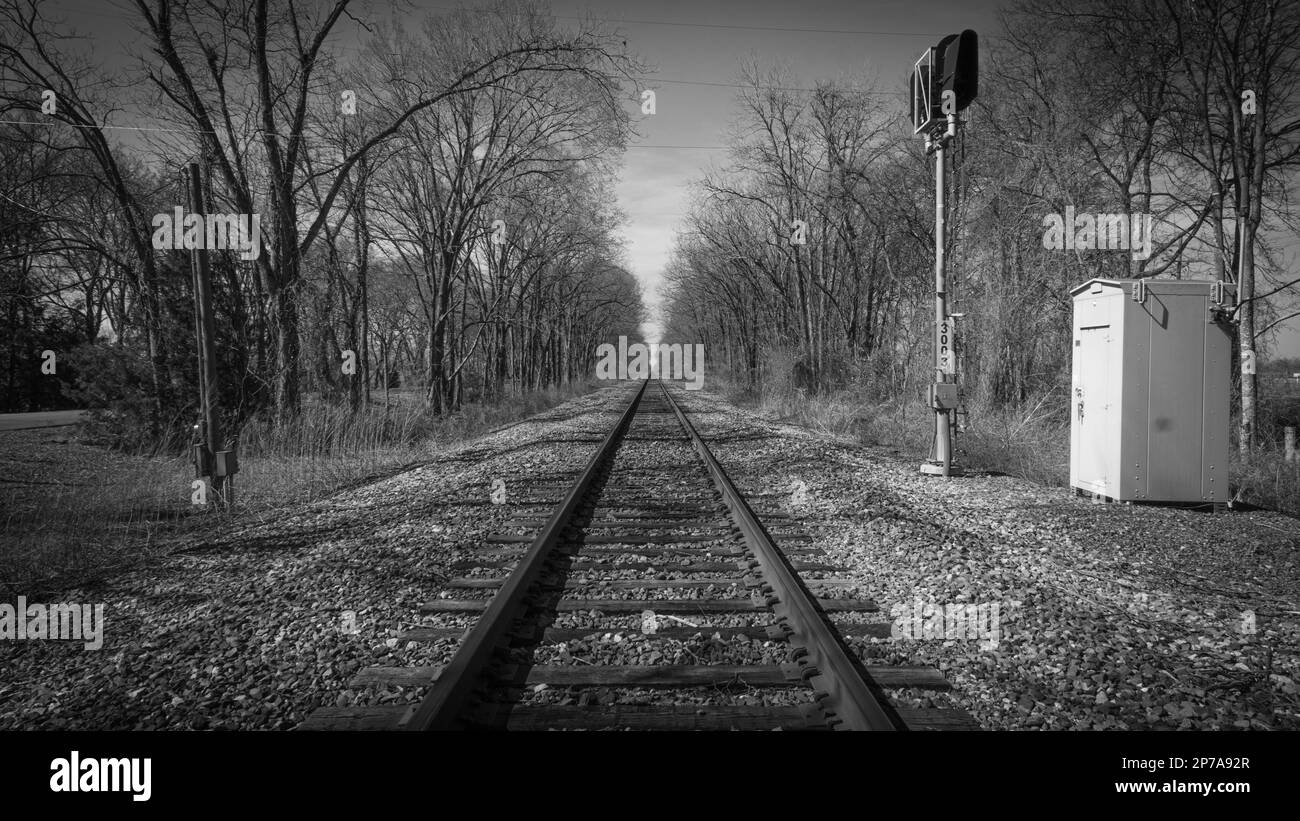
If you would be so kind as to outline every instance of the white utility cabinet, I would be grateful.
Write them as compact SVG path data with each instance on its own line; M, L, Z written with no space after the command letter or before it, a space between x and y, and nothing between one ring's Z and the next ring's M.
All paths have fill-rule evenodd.
M1073 489L1117 501L1223 503L1229 499L1228 472L1231 333L1227 318L1234 304L1234 286L1225 283L1179 280L1092 280L1073 288L1073 336L1070 481Z

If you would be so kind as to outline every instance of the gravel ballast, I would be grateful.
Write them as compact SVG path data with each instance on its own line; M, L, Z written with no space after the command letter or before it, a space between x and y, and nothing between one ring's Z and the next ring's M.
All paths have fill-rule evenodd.
M825 595L875 598L879 614L833 614L834 621L885 620L926 605L998 605L999 639L853 638L847 641L867 664L935 665L952 681L953 692L892 691L898 706L964 707L987 729L1298 729L1297 654L1299 520L1264 511L1211 514L1165 507L1092 504L1063 490L1002 476L975 475L947 480L919 475L915 459L762 419L705 392L675 391L697 426L724 466L773 533L797 528L842 571L826 574L860 583ZM595 448L590 432L612 424L628 393L622 387L591 393L534 418L430 456L427 464L291 511L272 524L230 529L202 544L176 544L168 557L92 587L63 591L57 601L103 604L106 620L102 650L84 650L79 642L0 641L0 729L291 729L318 707L414 700L420 692L392 687L348 688L349 679L364 667L436 665L450 660L456 640L403 641L400 632L434 622L417 614L449 578L470 575L505 576L517 554L492 572L472 573L456 567L482 556L486 535L521 531L509 519L548 515L544 500L562 492L527 488L527 477L576 475ZM576 655L605 663L781 662L785 647L757 641L748 650L723 652L711 636L732 620L722 616L702 622L699 637L686 641L641 636L632 617L621 637L609 636L543 648L538 664ZM437 626L470 626L473 615L439 614ZM700 589L657 588L649 598L703 595ZM563 614L556 627L597 626L583 614ZM504 481L508 504L491 504L493 479ZM486 598L491 590L463 589L448 598ZM564 697L541 690L528 698L545 701ZM764 517L779 510L793 515L789 523Z
M1215 514L1170 506L1095 504L1062 488L1051 488L1008 477L974 474L947 480L918 473L919 459L759 419L704 393L689 403L703 436L747 428L748 440L711 446L743 493L761 493L796 516L831 560L852 568L886 612L904 616L894 639L858 638L848 640L869 664L935 664L953 683L952 702L970 711L988 729L1300 729L1300 698L1297 694L1300 612L1300 520L1264 510ZM926 605L998 605L1000 628L997 640L926 638L906 620ZM899 706L946 706L933 694L918 694Z

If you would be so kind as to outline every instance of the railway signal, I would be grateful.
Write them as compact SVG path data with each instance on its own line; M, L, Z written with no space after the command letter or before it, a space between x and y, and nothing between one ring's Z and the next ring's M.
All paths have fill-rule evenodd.
M946 220L946 146L957 133L958 112L968 107L978 94L978 39L973 30L945 36L937 45L926 50L917 60L909 81L909 97L914 133L925 136L927 153L934 153L936 162L935 261L935 378L928 389L928 403L935 413L935 434L929 457L919 466L922 473L947 477L958 472L952 461L952 430L954 418L961 404L961 393L957 381L953 315L949 314L945 260Z

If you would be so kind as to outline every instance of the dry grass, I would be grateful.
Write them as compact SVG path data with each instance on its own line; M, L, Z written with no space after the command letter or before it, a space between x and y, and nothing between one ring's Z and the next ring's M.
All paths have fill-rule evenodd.
M1049 485L1062 486L1068 482L1069 422L1055 397L1047 393L1018 409L971 408L964 428L956 437L956 459L969 468L1018 476ZM920 399L879 401L857 391L843 390L811 398L797 391L770 392L760 397L749 397L747 403L768 416L797 423L824 433L855 436L859 441L923 459L928 454L933 438L933 411Z
M188 496L191 467L175 459L128 456L73 441L67 428L50 431L23 431L0 435L0 465L5 480L0 486L0 585L12 594L32 595L31 587L38 579L52 583L89 578L96 574L126 567L149 553L160 533L181 527L191 514Z
M956 459L970 469L1003 473L1050 486L1068 486L1070 426L1066 408L1059 395L1047 393L1033 399L1018 408L971 407L965 428L956 438ZM933 412L918 398L907 400L878 401L859 391L843 390L811 398L796 390L770 390L759 396L745 395L733 388L725 391L734 399L768 416L830 434L851 435L866 444L890 448L897 453L923 459L931 446ZM1247 465L1234 450L1230 456L1235 500L1300 516L1300 461L1285 462L1280 445L1266 441Z
M1047 486L1066 486L1069 481L1069 456L1070 426L1065 405L1058 395L1045 394L1018 408L974 409L967 433L958 439L958 450L972 467L1028 479Z
M1248 464L1236 458L1232 467L1233 486L1236 490L1233 498L1300 517L1300 458L1287 462L1281 449L1274 448L1257 452Z
M398 396L390 407L377 406L353 415L348 409L308 401L295 424L277 425L255 418L240 433L240 471L235 480L236 501L232 512L220 513L191 504L193 466L186 456L127 455L78 441L69 428L0 433L0 587L13 595L27 595L90 582L150 558L191 534L208 536L229 521L249 522L272 517L283 509L322 498L342 489L385 476L434 457L437 450L558 404L589 389L584 384L571 387L511 398L498 406L473 405L444 418L429 414L415 395Z

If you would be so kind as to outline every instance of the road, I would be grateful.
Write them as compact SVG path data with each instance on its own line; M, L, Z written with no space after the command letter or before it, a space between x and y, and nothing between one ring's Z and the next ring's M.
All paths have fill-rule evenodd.
M7 414L0 414L0 432L72 425L80 421L85 411L77 410L55 411Z

